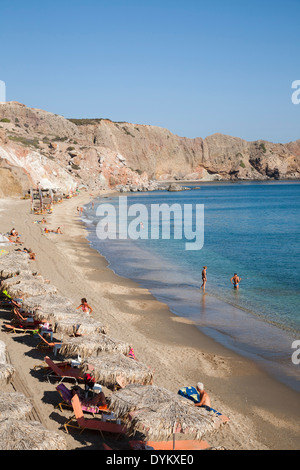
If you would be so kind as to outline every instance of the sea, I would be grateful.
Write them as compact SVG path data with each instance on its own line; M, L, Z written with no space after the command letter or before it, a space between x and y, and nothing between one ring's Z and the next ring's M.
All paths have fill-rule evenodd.
M114 197L99 197L85 206L82 220L85 224L90 246L106 258L110 269L120 276L131 279L147 289L160 301L166 303L174 314L193 321L201 331L226 347L254 361L267 372L295 390L300 390L300 181L270 181L264 182L244 182L184 183L186 190L173 192L162 190L147 192L122 193ZM171 212L158 219L151 216L153 206L182 209L181 236L178 230L178 214ZM203 243L195 249L187 249L187 242L191 242L191 236L202 229ZM207 281L205 293L201 290L203 266L207 266ZM241 278L239 289L235 290L230 280L236 272ZM163 224L168 220L170 228L169 234L163 235ZM125 220L129 232L124 237L124 208L128 208ZM185 231L185 222L191 225L189 235ZM203 208L202 217L197 218L199 207ZM153 224L156 224L156 236L153 236ZM184 220L185 209L191 212ZM135 227L135 231L129 231L130 224Z

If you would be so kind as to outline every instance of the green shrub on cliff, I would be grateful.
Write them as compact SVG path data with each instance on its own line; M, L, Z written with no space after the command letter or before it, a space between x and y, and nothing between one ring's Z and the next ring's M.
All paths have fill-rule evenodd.
M260 146L264 154L265 153L266 153L267 150L264 143L261 143Z

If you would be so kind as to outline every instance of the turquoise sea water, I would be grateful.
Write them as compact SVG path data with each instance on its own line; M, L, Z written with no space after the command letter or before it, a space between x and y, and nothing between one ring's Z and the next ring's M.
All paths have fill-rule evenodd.
M160 191L145 193L126 193L127 205L142 204L150 211L151 205L156 204L189 204L194 208L198 204L204 204L204 247L200 250L186 251L185 246L186 239L175 239L171 236L169 240L150 238L150 223L148 240L124 240L99 240L96 233L96 227L100 219L96 215L98 203L111 203L118 209L119 198L97 199L86 207L84 216L91 245L107 258L111 269L119 275L133 279L148 289L160 300L165 302L175 314L192 319L202 331L229 347L256 360L273 374L300 391L300 365L294 365L291 360L293 340L300 339L300 311L299 307L300 291L299 269L300 261L300 183L292 182L256 183L230 183L202 184L199 190L191 185L192 190L176 192ZM202 268L208 265L206 295L200 291ZM242 278L239 291L234 290L229 280L235 272Z

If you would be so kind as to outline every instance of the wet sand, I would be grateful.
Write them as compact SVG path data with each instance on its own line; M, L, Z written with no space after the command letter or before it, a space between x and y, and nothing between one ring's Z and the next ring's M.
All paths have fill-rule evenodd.
M14 227L19 231L25 247L30 248L37 254L37 259L31 264L77 306L83 296L93 308L93 317L100 320L109 327L109 334L117 338L131 343L138 359L155 369L154 382L175 392L183 386L194 385L199 381L203 382L210 396L213 407L230 418L230 422L220 430L205 439L213 446L222 446L228 449L300 449L300 407L299 394L278 382L250 360L233 353L202 333L193 323L172 314L166 305L158 301L146 290L130 280L118 276L110 270L104 257L90 247L86 238L87 234L77 212L77 206L81 206L91 200L90 193L85 193L54 206L54 214L46 216L48 228L55 229L60 226L64 234L43 234L42 225L33 223L43 217L30 215L30 201L19 200L1 201L0 232L4 233ZM59 401L55 385L41 381L38 371L33 371L34 366L42 363L44 354L34 348L37 341L29 336L13 336L0 331L0 339L6 342L11 361L16 368L20 386L32 398L39 417L45 426L63 433L61 426L70 412L62 413L53 406ZM81 435L75 432L66 436L69 449L84 448L101 448L100 438L88 432ZM9 313L1 311L0 322L10 319Z

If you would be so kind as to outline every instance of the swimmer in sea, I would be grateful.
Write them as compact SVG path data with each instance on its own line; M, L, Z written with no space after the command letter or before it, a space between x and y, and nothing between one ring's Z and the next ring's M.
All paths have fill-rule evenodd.
M205 292L205 288L207 280L206 272L207 268L207 266L203 266L202 275L202 286L199 288L202 289L203 287L203 292Z
M238 289L239 288L239 284L242 279L243 278L240 278L237 274L236 272L233 277L230 280L232 284L233 284L235 289Z

